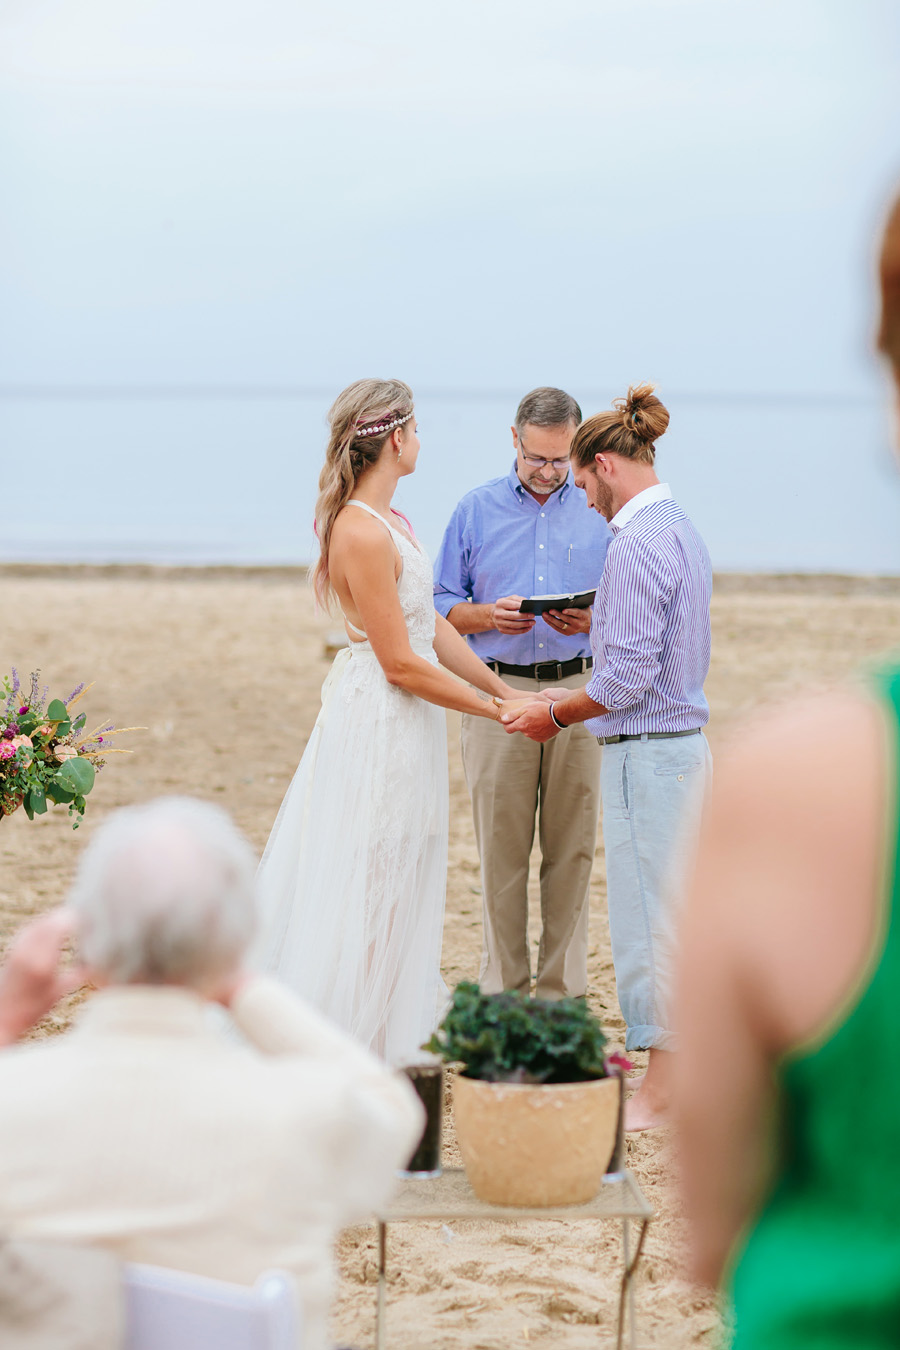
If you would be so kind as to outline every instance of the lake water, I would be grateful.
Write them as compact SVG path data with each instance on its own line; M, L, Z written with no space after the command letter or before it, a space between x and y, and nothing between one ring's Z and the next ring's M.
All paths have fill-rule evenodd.
M230 394L10 395L0 400L0 434L4 481L0 561L40 561L262 564L304 563L315 555L311 525L330 397L326 392L234 392ZM900 574L900 473L890 453L885 405L876 398L816 400L671 397L671 429L659 443L658 469L707 541L716 570ZM433 556L454 503L470 487L508 470L513 459L509 430L517 394L434 393L416 397L422 448L417 472L401 483L396 500ZM581 399L586 413L609 405L609 393Z

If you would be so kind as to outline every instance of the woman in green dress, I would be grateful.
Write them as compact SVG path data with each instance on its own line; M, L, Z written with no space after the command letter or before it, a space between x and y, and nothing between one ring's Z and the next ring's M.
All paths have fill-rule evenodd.
M717 763L717 778L684 916L680 1003L682 1039L677 1088L686 1205L692 1233L692 1273L699 1281L728 1289L734 1312L734 1350L873 1350L900 1344L900 746L900 656L849 687L797 702L756 722ZM889 217L881 255L882 318L879 339L900 396L900 200ZM853 498L853 453L847 447L846 488L850 519L864 529L866 502Z

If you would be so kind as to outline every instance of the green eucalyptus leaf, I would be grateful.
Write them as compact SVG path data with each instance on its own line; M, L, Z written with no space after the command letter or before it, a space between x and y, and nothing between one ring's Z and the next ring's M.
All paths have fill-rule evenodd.
M54 722L60 722L68 719L68 713L65 705L60 699L53 699L49 704L46 711L46 720Z
M87 758L79 756L64 762L56 774L55 781L74 795L86 796L93 786L95 778L95 771L93 766Z
M27 803L33 813L38 815L46 813L47 809L47 803L46 796L43 790L38 788L32 788L29 792L27 799Z

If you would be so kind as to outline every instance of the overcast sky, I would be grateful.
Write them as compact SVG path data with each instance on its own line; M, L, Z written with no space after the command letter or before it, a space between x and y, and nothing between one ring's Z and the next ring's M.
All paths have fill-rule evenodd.
M333 390L363 374L401 375L417 389L524 389L538 382L613 390L646 375L672 391L854 394L872 388L870 257L881 210L900 177L900 8L894 0L458 0L452 6L421 0L0 0L0 385L298 385Z

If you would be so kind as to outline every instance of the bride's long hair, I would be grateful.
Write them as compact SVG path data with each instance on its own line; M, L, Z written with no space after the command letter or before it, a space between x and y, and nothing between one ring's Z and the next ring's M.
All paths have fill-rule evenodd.
M330 434L319 482L319 493L315 510L315 525L321 553L312 573L312 582L317 600L325 607L329 606L333 593L329 575L328 558L331 535L335 519L351 496L361 475L377 462L391 431L359 435L360 428L407 417L413 411L413 394L408 385L398 380L364 379L353 383L339 394L329 411Z

